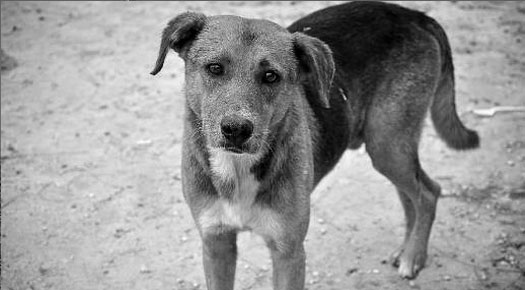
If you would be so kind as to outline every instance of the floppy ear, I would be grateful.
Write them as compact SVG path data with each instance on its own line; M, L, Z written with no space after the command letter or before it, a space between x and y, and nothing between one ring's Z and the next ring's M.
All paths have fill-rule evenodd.
M297 32L293 34L294 51L299 63L299 73L302 80L307 87L313 92L317 93L320 104L325 108L329 108L329 92L335 73L335 65L330 48L323 42L316 38L308 36L302 33Z
M150 74L155 75L162 69L165 58L170 48L177 52L183 59L188 46L191 42L203 28L207 17L204 14L191 12L187 12L179 15L170 21L167 26L163 31L159 52L155 67Z

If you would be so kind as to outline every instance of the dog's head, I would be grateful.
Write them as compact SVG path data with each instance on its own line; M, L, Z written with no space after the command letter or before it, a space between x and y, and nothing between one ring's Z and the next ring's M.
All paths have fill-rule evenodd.
M328 95L335 68L330 48L320 40L301 33L290 33L284 28L270 21L249 19L233 16L215 16L207 17L202 14L187 12L174 18L163 31L158 59L152 74L157 74L161 69L168 51L173 48L185 62L185 80L187 104L202 124L202 131L209 149L220 149L241 154L259 154L267 149L268 138L272 131L283 119L292 106L305 103L299 98L304 98L304 86L308 86L308 91L317 94L316 102L318 106L329 107Z

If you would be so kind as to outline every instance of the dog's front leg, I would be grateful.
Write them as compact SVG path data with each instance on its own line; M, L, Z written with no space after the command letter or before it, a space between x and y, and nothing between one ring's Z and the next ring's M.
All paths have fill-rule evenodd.
M305 274L305 253L303 243L302 241L283 246L278 247L272 243L269 246L271 253L273 268L273 282L274 290L304 290Z
M237 234L231 231L224 233L205 233L203 236L203 261L206 280L208 290L233 290L236 265L237 251L236 240Z

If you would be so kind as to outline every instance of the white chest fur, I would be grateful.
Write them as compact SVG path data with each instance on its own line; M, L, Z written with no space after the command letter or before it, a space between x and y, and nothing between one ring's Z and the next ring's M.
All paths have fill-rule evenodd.
M251 230L260 235L270 237L274 237L282 231L278 220L278 216L271 210L254 203L260 185L254 175L250 170L257 159L256 157L240 155L226 152L222 150L211 150L210 163L212 170L218 177L234 185L233 192L230 198L219 198L212 205L205 209L199 218L200 227L205 231L217 231L224 227L231 228L238 230Z

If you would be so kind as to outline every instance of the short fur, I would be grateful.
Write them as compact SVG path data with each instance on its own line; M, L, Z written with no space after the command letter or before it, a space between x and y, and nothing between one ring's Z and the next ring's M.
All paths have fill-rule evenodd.
M422 13L391 4L375 2L352 2L317 11L293 23L287 30L272 22L231 16L207 16L197 13L184 13L171 20L163 33L159 55L153 74L159 73L169 49L174 49L185 60L186 104L182 168L184 194L203 240L203 259L208 289L233 289L236 257L236 236L239 231L251 230L263 236L271 251L274 289L303 289L305 260L303 243L309 223L310 194L318 183L335 165L347 148L356 149L364 143L375 168L395 184L405 212L407 227L404 244L394 253L392 260L402 277L413 278L425 265L429 237L441 188L420 168L418 146L423 121L429 107L436 130L449 146L455 149L468 149L480 146L477 133L464 127L455 112L453 66L450 47L444 31L436 21ZM225 134L221 129L221 120L232 116L229 120L245 120L253 125L253 132L242 146L232 151ZM268 82L264 77L269 73L278 74L277 82ZM209 65L219 65L223 70L218 73L210 73Z

